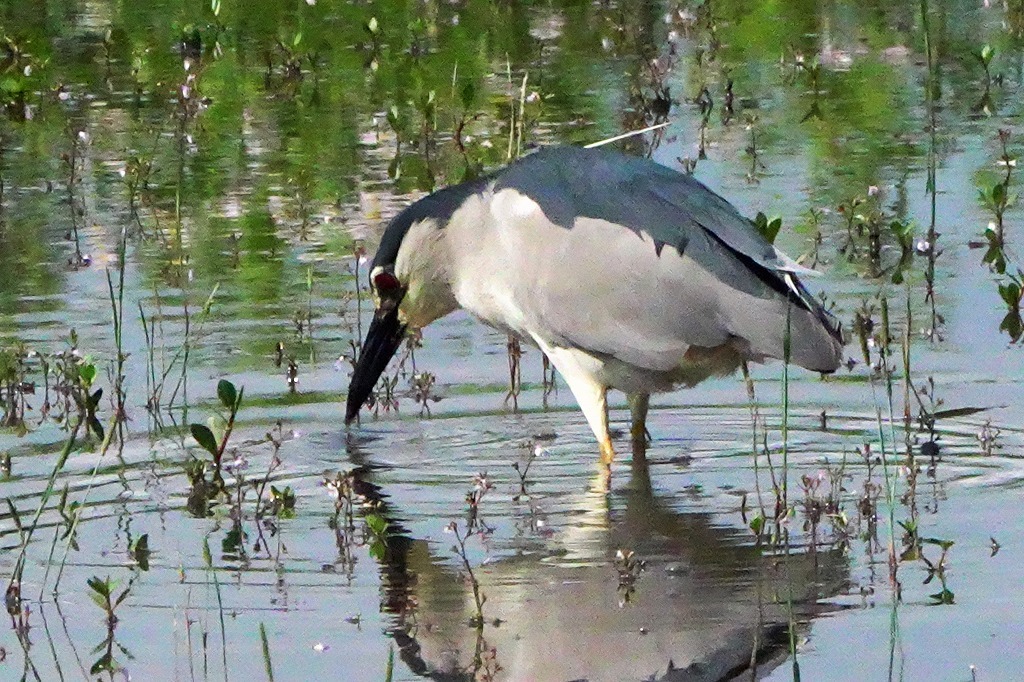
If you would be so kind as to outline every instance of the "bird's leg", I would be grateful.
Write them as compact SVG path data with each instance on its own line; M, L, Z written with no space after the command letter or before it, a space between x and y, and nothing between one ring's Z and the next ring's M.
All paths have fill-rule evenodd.
M650 395L646 393L633 393L628 396L628 400L631 414L631 435L634 443L638 443L648 444L651 440L649 432L646 427L646 420L649 409Z
M599 443L600 461L605 469L609 469L615 454L609 430L607 403L607 387L597 380L594 374L596 369L589 366L593 359L575 350L550 347L538 340L539 345L565 380Z
M600 452L600 463L608 469L615 457L615 453L609 430L607 403L607 388L595 382L589 381L582 381L575 384L566 377L567 382L598 441Z
M650 435L646 427L646 420L649 408L650 395L646 393L634 393L627 396L631 414L631 430L633 458L635 462L639 460L646 461L646 450L650 440Z

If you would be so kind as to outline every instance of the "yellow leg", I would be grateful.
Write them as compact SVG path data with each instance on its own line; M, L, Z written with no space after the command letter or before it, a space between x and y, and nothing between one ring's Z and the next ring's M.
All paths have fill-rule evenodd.
M634 445L640 444L646 446L649 442L649 434L646 427L646 420L649 409L649 394L643 393L636 393L628 396L629 403L631 414L631 434Z
M615 451L610 438L599 443L600 449L600 463L605 467L610 468L611 465L615 457Z
M535 339L552 363L557 368L576 399L599 444L600 462L605 470L609 470L615 454L609 430L607 403L607 387L597 378L601 370L600 361L580 351L562 348L553 348Z

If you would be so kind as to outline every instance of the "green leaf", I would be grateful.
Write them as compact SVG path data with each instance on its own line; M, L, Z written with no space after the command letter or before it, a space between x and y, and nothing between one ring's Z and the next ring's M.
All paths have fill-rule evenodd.
M100 579L97 575L87 579L87 585L92 589L94 594L105 598L110 596L111 592L117 587L117 581L111 582L108 576L107 580Z
M130 585L124 589L117 598L113 604L115 608L121 604L127 597L130 593L131 585Z
M190 425L190 430L193 437L200 446L212 455L216 456L218 449L218 445L211 430L205 425L194 423Z
M141 570L145 571L149 571L149 565L150 551L148 543L148 534L143 534L136 542L132 550L133 557Z
M89 427L100 441L104 441L104 429L100 421L94 416L89 419Z
M302 40L303 35L301 31L295 34L293 41L293 48L298 47Z
M221 8L221 0L211 0L211 9L214 16L219 16Z
M385 675L385 682L392 682L393 678L394 662L394 651L393 646L389 646L389 651L388 658L386 666Z
M993 204L997 207L1001 207L1005 206L1006 198L1006 189L1005 185L1001 183L998 183L993 186L991 192Z
M460 98L463 108L467 110L471 108L476 96L476 86L473 81L469 80L462 86L460 93Z
M939 546L944 550L950 549L956 542L952 540L939 539L935 538L923 538L921 542Z
M115 672L115 665L111 652L106 652L90 667L90 675L97 675L103 672Z
M212 568L212 556L209 544L208 537L204 537L203 546L203 556L204 562L207 568Z
M226 432L227 422L218 415L213 415L207 418L207 427L213 435L216 443L222 443ZM215 451L210 454L216 454L216 451Z
M759 212L753 221L756 228L761 235L770 243L774 243L782 224L781 218L776 217L770 221L763 212Z
M933 413L932 417L937 420L939 419L963 417L973 415L991 409L988 407L963 407L961 408L955 408L937 411Z
M370 34L375 36L379 31L379 26L378 21L376 17L371 17L365 25L365 28Z
M86 386L90 386L95 378L97 373L96 366L92 362L79 367L79 375L82 381Z
M765 522L765 518L760 514L756 514L750 521L749 525L751 529L756 535L760 536L764 528Z
M388 523L384 517L378 514L371 513L366 515L365 520L367 525L373 534L377 536L382 536L385 534L388 527Z
M388 111L387 116L388 123L396 133L400 131L401 125L400 116L400 112L397 105L393 105Z
M217 389L217 395L222 405L229 410L233 410L237 407L238 393L234 384L227 380L223 379L218 382Z

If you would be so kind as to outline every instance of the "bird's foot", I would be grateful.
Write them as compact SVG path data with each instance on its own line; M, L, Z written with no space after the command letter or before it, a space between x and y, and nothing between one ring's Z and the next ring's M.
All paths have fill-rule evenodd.
M646 447L653 441L650 433L644 424L633 424L630 429L633 445L641 444Z

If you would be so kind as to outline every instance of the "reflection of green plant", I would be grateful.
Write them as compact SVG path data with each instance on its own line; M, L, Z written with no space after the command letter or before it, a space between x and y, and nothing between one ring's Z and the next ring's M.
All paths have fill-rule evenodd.
M451 551L459 557L465 570L473 593L475 609L475 615L469 620L478 631L483 629L484 624L483 607L487 599L483 592L470 563L466 545L466 541L472 533L468 527L464 534L460 530L457 522L453 521L445 528L445 532L451 533L455 536L456 544L451 547Z
M141 571L149 571L149 566L150 550L148 542L148 534L144 534L135 541L131 548L131 555Z
M87 581L90 590L89 597L102 609L106 617L106 637L92 651L101 653L89 670L90 675L97 675L101 673L115 673L121 669L121 665L114 659L114 630L117 626L118 618L115 612L128 596L135 579L128 582L128 586L115 597L120 582L111 580L110 575L104 580L94 576ZM131 653L118 643L118 648L131 659Z
M1008 282L998 284L999 295L1008 307L1008 311L1000 325L1000 331L1005 331L1015 344L1024 334L1024 321L1021 316L1020 304L1024 296L1024 272L1018 270L1017 276L1007 275Z
M997 134L1001 145L1001 154L997 163L1003 170L1002 178L991 185L978 190L981 203L992 212L994 219L989 225L985 233L988 248L983 258L983 263L989 265L993 271L1002 274L1006 271L1005 236L1004 220L1007 209L1016 203L1018 196L1010 191L1013 172L1018 160L1009 154L1009 142L1010 134L1008 130L1000 129ZM972 243L972 246L982 246L986 244Z
M370 556L379 561L383 561L386 554L389 525L385 517L377 513L367 513L364 518L367 531L367 539L369 546L369 552Z
M932 562L921 552L920 557L927 567L928 574L923 584L928 585L933 579L938 578L941 588L938 593L930 595L934 605L951 605L955 603L955 595L947 586L945 573L947 553L955 541L932 538L925 538L920 541L925 544L935 545L941 548L941 554L937 561Z
M978 51L971 54L981 63L985 73L985 93L988 94L992 84L992 78L990 66L995 55L995 51L990 45L986 44Z
M31 116L27 98L30 94L41 89L40 74L48 62L30 53L28 42L5 35L0 40L0 106L6 108L9 118L22 122Z
M293 489L289 486L279 489L271 484L270 490L271 496L271 513L280 518L290 518L294 516L294 510L296 501L296 497Z
M87 580L87 584L90 589L89 596L104 612L109 630L113 630L117 623L116 610L128 596L132 587L134 580L130 581L126 587L115 597L115 593L120 582L112 579L108 576L105 580L95 576Z
M29 391L26 382L26 363L28 355L27 351L23 344L18 344L13 346L0 348L0 427L20 427L24 425L26 406L25 393Z
M630 602L635 591L635 586L640 574L646 569L646 561L637 557L632 550L617 549L614 564L618 578L618 589L621 607Z

